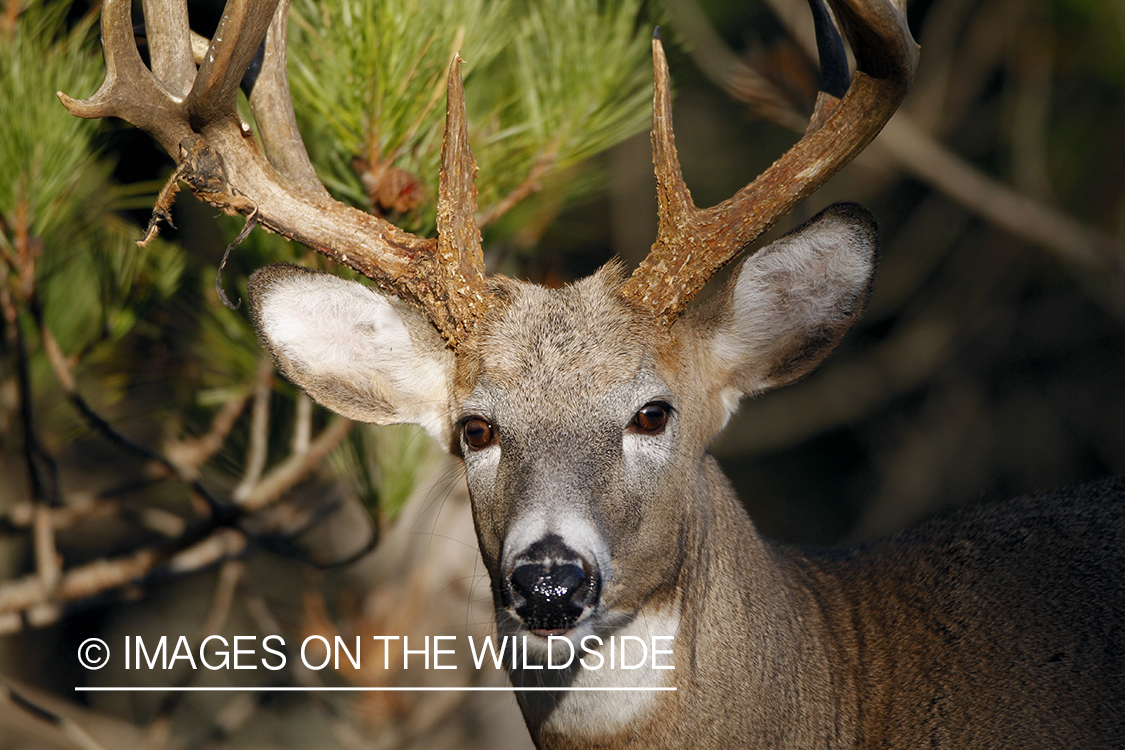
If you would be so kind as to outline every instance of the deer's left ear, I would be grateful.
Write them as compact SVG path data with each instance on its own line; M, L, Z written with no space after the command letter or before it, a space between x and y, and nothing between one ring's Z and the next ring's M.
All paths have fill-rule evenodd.
M791 383L809 373L832 351L863 310L868 299L874 271L877 231L874 219L864 207L843 202L829 207L804 225L755 253L741 264L721 291L686 321L705 337L711 357L734 407L737 398Z
M317 402L348 418L377 424L410 423L421 425L444 446L448 446L448 418L454 356L439 334L418 310L358 283L291 265L279 264L260 269L250 277L249 292L253 320L262 341L269 348L280 370Z

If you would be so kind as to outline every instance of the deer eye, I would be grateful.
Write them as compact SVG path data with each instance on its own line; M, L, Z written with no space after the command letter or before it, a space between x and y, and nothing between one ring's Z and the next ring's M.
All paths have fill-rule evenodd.
M632 431L643 434L652 435L660 435L664 430L673 407L664 402L655 401L647 404L635 414L630 424Z
M474 416L463 419L462 430L465 441L473 450L480 450L488 447L495 442L495 430L493 425L483 417Z

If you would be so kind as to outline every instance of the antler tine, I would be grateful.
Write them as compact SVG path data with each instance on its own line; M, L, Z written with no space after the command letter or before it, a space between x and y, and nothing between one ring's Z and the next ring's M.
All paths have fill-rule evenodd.
M249 101L257 123L267 159L284 176L304 188L325 196L327 192L317 176L309 158L297 125L288 84L287 69L287 31L290 0L279 0L266 37L264 54L260 70L249 94Z
M192 88L186 100L191 123L194 129L199 130L220 119L237 113L237 95L240 82L264 39L273 17L278 0L228 0L207 54L201 63Z
M151 134L168 153L174 153L181 141L192 134L185 117L182 99L171 94L144 64L134 40L130 0L105 0L102 9L101 32L106 69L106 76L102 85L94 95L84 100L75 100L62 92L56 94L72 115L89 119L114 116L125 120Z
M145 35L147 40L151 68L156 77L173 96L183 99L189 93L196 73L191 47L186 0L175 2L164 2L160 0L144 0Z
M447 84L447 113L442 153L437 212L438 246L436 269L449 271L453 276L445 284L460 286L455 297L463 310L449 310L455 319L469 321L478 319L489 296L486 291L485 269L479 229L474 214L477 207L475 181L477 165L469 147L467 120L461 70L462 59L457 53L451 61Z
M685 288L691 281L684 276L695 266L689 262L692 258L693 232L702 221L704 212L696 208L683 178L675 145L672 118L670 75L660 36L654 36L652 43L654 76L653 123L651 136L658 205L658 233L649 255L625 283L624 290L627 295L659 312L661 306L676 311L669 319L674 318L690 298L680 303L675 296L663 301L660 296L676 290L675 281Z
M453 348L471 338L476 321L497 299L488 292L478 230L473 218L475 164L468 145L460 59L455 57L449 76L449 100L439 201L439 240L417 237L378 217L334 201L316 177L295 124L285 71L285 37L288 0L231 0L189 90L179 78L189 33L182 17L182 0L150 0L158 16L155 38L170 49L158 53L160 69L170 76L167 87L144 66L133 39L129 0L104 0L102 26L107 70L105 82L94 96L83 102L58 94L71 113L85 117L117 116L153 134L179 165L174 178L188 182L199 197L228 212L246 214L267 229L308 246L374 280L385 291L419 307ZM236 110L238 85L265 38L264 64L250 95L263 138L266 159L244 131Z
M709 209L696 209L682 178L674 144L667 64L659 38L653 40L654 72L654 121L652 134L660 216L658 234L649 255L622 286L623 294L652 310L657 317L670 325L711 276L855 156L876 136L903 100L917 64L917 47L908 29L902 4L894 0L832 0L833 7L846 29L859 66L846 94L834 108L832 100L819 102L808 132L765 172L730 199Z

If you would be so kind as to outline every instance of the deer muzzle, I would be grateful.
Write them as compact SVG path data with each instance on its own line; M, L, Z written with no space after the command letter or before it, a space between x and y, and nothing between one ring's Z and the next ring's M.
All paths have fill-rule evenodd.
M586 611L596 605L600 592L600 578L596 564L580 555L564 543L560 536L550 535L534 543L515 557L514 564L505 581L510 604L525 627L540 636L559 635L572 629Z

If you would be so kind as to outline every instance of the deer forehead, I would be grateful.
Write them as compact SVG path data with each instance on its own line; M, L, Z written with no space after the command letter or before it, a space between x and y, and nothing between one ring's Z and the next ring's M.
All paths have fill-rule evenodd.
M603 272L557 290L519 282L507 282L506 296L509 300L502 315L484 330L464 403L465 408L508 408L523 406L535 412L546 406L564 413L614 406L619 401L625 409L637 407L633 402L651 390L668 390L672 369L663 365L669 355L661 348L671 340L649 315L635 309L617 292L619 280L615 273Z

